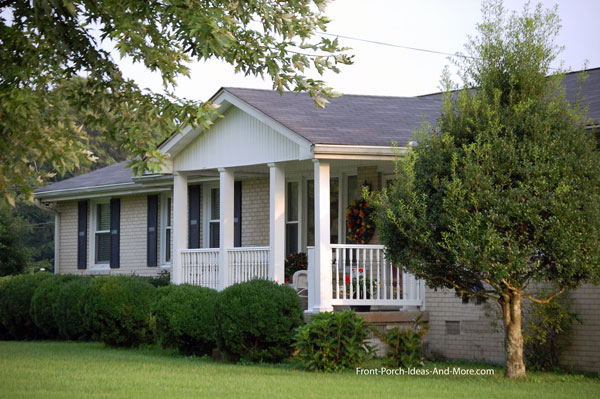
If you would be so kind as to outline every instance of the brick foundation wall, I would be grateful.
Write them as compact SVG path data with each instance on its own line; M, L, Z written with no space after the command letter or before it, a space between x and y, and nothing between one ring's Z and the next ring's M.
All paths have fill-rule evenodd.
M490 301L486 304L477 305L473 303L463 304L460 298L456 297L453 291L426 289L426 308L429 314L429 331L425 337L428 353L434 356L470 360L480 360L498 363L504 363L504 336L500 318L500 310L496 302ZM572 310L578 314L584 324L575 324L571 345L563 353L561 364L565 367L581 371L596 372L600 371L600 287L588 285L584 285L571 294L573 301ZM456 327L458 321L458 335L452 330ZM494 328L491 323L495 321L498 327ZM525 306L530 302L525 301Z

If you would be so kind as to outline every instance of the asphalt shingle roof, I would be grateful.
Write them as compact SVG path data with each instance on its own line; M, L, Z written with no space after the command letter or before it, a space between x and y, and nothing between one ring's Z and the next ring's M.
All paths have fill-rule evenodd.
M238 88L223 88L227 91L298 134L315 144L379 146L390 146L394 140L401 146L405 146L412 140L414 131L424 119L434 125L440 113L442 101L439 93L416 97L398 97L347 95L331 100L324 109L317 108L309 95L286 92L281 95L275 91ZM79 189L124 183L133 183L131 170L125 167L126 161L37 189L36 194L60 190ZM581 93L589 107L589 116L595 125L600 123L600 67L588 71L588 78L582 86ZM565 78L567 98L572 102L579 87L577 73L570 73Z
M133 183L133 174L130 168L126 168L125 165L128 161L124 161L119 163L112 165L81 175L70 178L35 190L36 193L40 193L52 191L80 188L94 187L107 185L111 185L123 183Z
M398 97L347 95L333 99L323 108L317 108L309 95L290 92L284 92L281 96L277 91L236 88L226 88L224 89L315 144L391 146L393 141L397 141L398 145L405 146L412 140L415 127L421 126L422 118L433 124L439 115L442 103L441 98Z

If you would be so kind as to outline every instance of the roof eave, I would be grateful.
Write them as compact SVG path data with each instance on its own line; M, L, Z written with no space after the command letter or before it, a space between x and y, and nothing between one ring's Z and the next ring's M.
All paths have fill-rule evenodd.
M362 160L394 160L406 153L408 149L407 147L387 146L344 145L316 144L313 147L314 159L339 159Z

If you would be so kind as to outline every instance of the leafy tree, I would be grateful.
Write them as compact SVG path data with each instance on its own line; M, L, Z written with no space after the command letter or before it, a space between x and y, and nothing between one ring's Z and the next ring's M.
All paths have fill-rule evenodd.
M335 94L322 80L306 77L306 70L313 68L321 74L326 70L338 71L336 63L349 64L350 60L336 40L314 38L316 30L326 30L328 20L322 13L329 0L260 0L248 2L224 0L191 1L187 0L0 0L0 184L0 191L13 204L17 190L31 200L33 185L50 177L56 172L63 174L98 156L90 151L88 131L94 131L104 139L115 142L134 159L130 164L137 174L147 168L155 170L167 160L156 148L155 144L185 125L207 128L216 112L212 104L177 98L173 93L177 77L190 73L186 63L195 60L218 58L234 66L236 71L249 75L265 76L272 79L274 88L308 92L321 107L327 102L326 98ZM122 57L128 57L161 74L165 93L159 94L140 88L135 82L124 77L118 65L100 44L111 41Z
M532 11L525 5L522 15L507 14L500 1L491 0L483 4L483 22L478 25L479 36L469 39L466 54L457 60L465 90L457 91L446 73L443 79L445 85L444 106L436 128L423 126L417 145L397 165L395 185L377 198L379 227L382 240L394 262L427 281L430 287L455 289L458 295L494 300L501 306L505 331L506 377L525 377L521 312L523 299L546 304L566 290L586 281L599 282L600 269L600 158L591 135L584 130L586 121L579 107L567 102L562 84L564 74L551 71L550 65L560 50L553 44L560 27L556 10L545 10L539 5ZM554 282L559 288L545 297L534 297L533 285Z
M24 239L31 230L24 219L17 215L15 209L0 199L0 276L12 275L21 273L29 263L31 256L29 248L25 246Z

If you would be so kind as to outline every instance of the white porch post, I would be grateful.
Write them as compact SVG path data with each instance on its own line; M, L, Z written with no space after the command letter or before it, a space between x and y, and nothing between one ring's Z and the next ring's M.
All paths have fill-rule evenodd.
M330 241L330 168L329 162L313 159L314 165L314 194L315 204L314 208L315 224L315 233L314 282L315 292L313 298L314 301L312 311L313 313L328 312L334 310L331 304L332 296L332 253Z
M188 212L188 191L187 176L174 172L173 199L173 223L172 227L173 237L172 271L172 280L174 284L181 284L183 281L182 261L181 250L188 248L188 224L187 220Z
M222 290L229 285L228 278L228 271L229 267L227 250L234 247L234 174L232 170L223 168L219 168L220 178L220 216L219 239L220 248L219 253L219 290Z
M270 173L270 243L269 266L269 279L282 284L285 280L284 261L285 263L285 173L282 167L273 163L269 163Z

